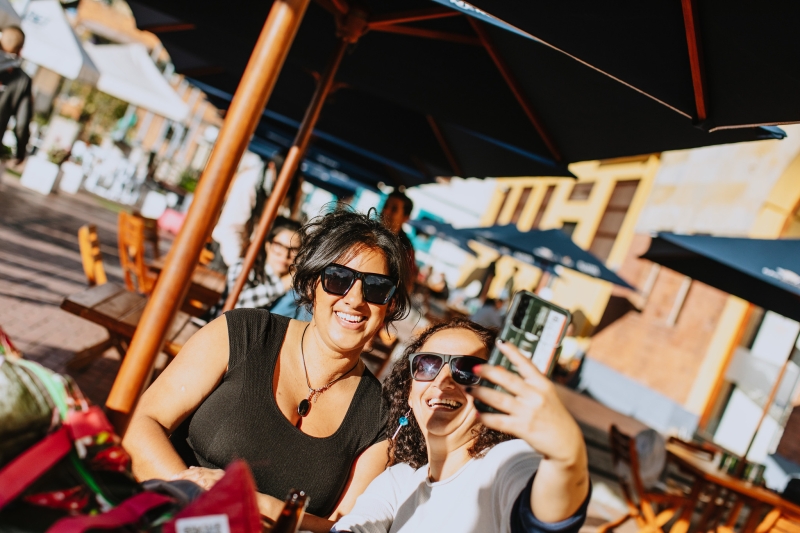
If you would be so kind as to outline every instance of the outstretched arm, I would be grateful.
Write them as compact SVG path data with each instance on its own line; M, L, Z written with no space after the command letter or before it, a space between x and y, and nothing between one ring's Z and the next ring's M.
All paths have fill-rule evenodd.
M476 398L506 414L480 414L480 421L488 427L521 438L543 456L535 476L530 494L530 508L537 519L546 523L560 522L573 516L581 507L589 493L588 463L585 445L580 428L558 398L554 384L539 372L534 365L511 344L498 342L499 348L519 370L519 376L500 367L482 365L475 370L481 377L502 386L509 394L484 387L474 387L469 392Z

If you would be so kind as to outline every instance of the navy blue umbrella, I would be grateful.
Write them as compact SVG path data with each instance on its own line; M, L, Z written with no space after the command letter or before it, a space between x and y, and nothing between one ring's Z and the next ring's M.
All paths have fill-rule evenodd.
M475 255L475 251L468 246L468 242L474 239L475 235L472 228L458 229L445 222L441 222L423 218L410 220L408 223L420 233L439 238L451 243L472 254Z
M641 258L655 262L706 284L792 319L800 321L800 239L771 240L718 237L698 235L680 235L669 233L660 233L652 239L649 249Z
M800 122L800 77L797 70L800 60L800 52L795 33L800 24L800 3L790 0L759 2L740 0L619 0L612 2L598 2L594 0L561 0L557 2L522 2L518 0L472 0L468 3L448 0L435 1L504 28L512 27L520 34L529 36L613 78L629 85L710 130L723 128Z
M604 265L602 261L573 242L571 238L558 229L521 231L514 225L504 225L485 228L471 228L477 241L493 247L503 254L539 267L549 267L559 265L598 279L604 280L629 289L635 289L633 287Z
M638 92L531 39L492 25L473 25L472 19L424 0L366 0L360 4L368 30L344 58L336 77L337 83L316 126L314 143L328 143L328 151L356 147L390 161L388 182L404 183L409 175L418 183L443 175L498 176L568 175L567 163L785 136L780 130L756 128L708 133L693 127L691 123ZM190 0L130 0L139 28L155 31L169 52L178 71L228 93L233 92L272 3L234 0L224 5ZM299 122L314 89L314 73L321 72L336 42L336 21L344 19L327 11L335 2L311 3L266 110ZM346 0L337 0L336 5L350 6Z

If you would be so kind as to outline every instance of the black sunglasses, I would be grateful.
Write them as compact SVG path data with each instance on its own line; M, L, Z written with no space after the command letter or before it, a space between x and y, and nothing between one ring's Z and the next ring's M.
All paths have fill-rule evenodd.
M486 364L486 360L478 357L459 355L448 355L429 352L416 352L409 355L411 375L414 380L426 382L435 380L444 365L449 363L451 374L455 382L461 385L475 385L481 379L471 371L477 365Z
M397 289L397 282L388 276L370 273L363 273L341 265L332 263L323 270L321 277L323 289L328 293L340 296L345 296L357 280L362 280L362 296L367 302L379 305L386 305Z

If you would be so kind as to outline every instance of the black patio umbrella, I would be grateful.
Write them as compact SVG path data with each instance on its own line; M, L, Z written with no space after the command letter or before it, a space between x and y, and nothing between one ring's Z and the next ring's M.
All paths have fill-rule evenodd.
M446 134L455 141L448 141L449 152L445 153L431 126L431 118L357 90L338 89L328 100L314 134L312 148L326 153L336 160L349 162L363 170L354 178L374 186L379 183L407 187L433 182L437 176L453 176L455 167L462 173L484 177L490 175L518 175L525 169L530 175L574 177L567 167L550 160L501 143L493 139L459 127L441 123L436 124L439 134ZM292 110L284 108L277 112L272 107L282 107L275 105L265 110L255 135L271 141L276 136L289 140L284 149L289 148L300 122L284 113ZM215 106L222 109L227 108L232 98L232 94L203 82L192 79L192 83L204 91ZM293 83L281 83L272 95L276 101L282 91L298 86L313 91L313 77L303 73ZM302 116L302 108L298 102L294 112ZM288 72L280 80L292 75L291 68L287 67ZM357 127L352 126L356 116ZM452 157L452 166L447 160Z
M662 265L699 281L791 319L800 320L800 239L765 240L759 239L719 237L700 235L680 235L669 233L659 233L652 239L649 249L640 257Z
M378 188L370 184L369 180L364 179L358 180L353 178L343 170L345 169L358 175L363 172L353 165L333 159L311 147L308 151L300 169L300 173L306 181L341 198L349 197L362 188L380 192ZM285 150L286 139L279 139L275 142L276 136L270 136L270 141L255 135L249 145L249 150L267 159L273 159L280 156ZM364 171L364 175L370 175ZM291 139L287 140L291 144Z
M766 138L781 138L784 134L778 129L749 129L708 133L700 130L651 99L533 40L490 25L474 24L474 19L424 0L370 0L363 3L364 22L368 29L344 58L336 76L338 87L330 96L315 130L317 144L326 134L419 170L429 178L436 175L486 176L550 175L570 162L608 158ZM155 32L168 50L178 71L210 86L233 93L271 3L237 0L224 5L178 0L167 3L150 0L129 1L139 27ZM312 73L321 71L337 42L337 20L353 21L342 16L331 16L333 1L310 5L266 110L300 121L314 88Z
M503 27L506 22L521 34L528 35L646 94L709 130L747 126L800 122L800 48L796 42L795 31L800 24L800 3L788 0L767 3L737 0L665 0L598 2L587 0L564 0L557 2L521 2L513 0L470 0L470 4L448 0L433 0Z
M629 289L635 289L615 273L606 267L601 260L581 248L568 236L559 229L520 231L514 224L484 228L471 228L476 240L495 248L501 253L541 268L550 268L554 265L560 265L598 279L604 280Z

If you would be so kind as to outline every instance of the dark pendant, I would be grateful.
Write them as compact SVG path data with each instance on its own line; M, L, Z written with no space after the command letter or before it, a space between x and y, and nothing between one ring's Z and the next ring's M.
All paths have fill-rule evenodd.
M307 399L303 399L298 405L297 409L297 413L302 417L305 417L308 413L310 409L310 404L308 400Z

